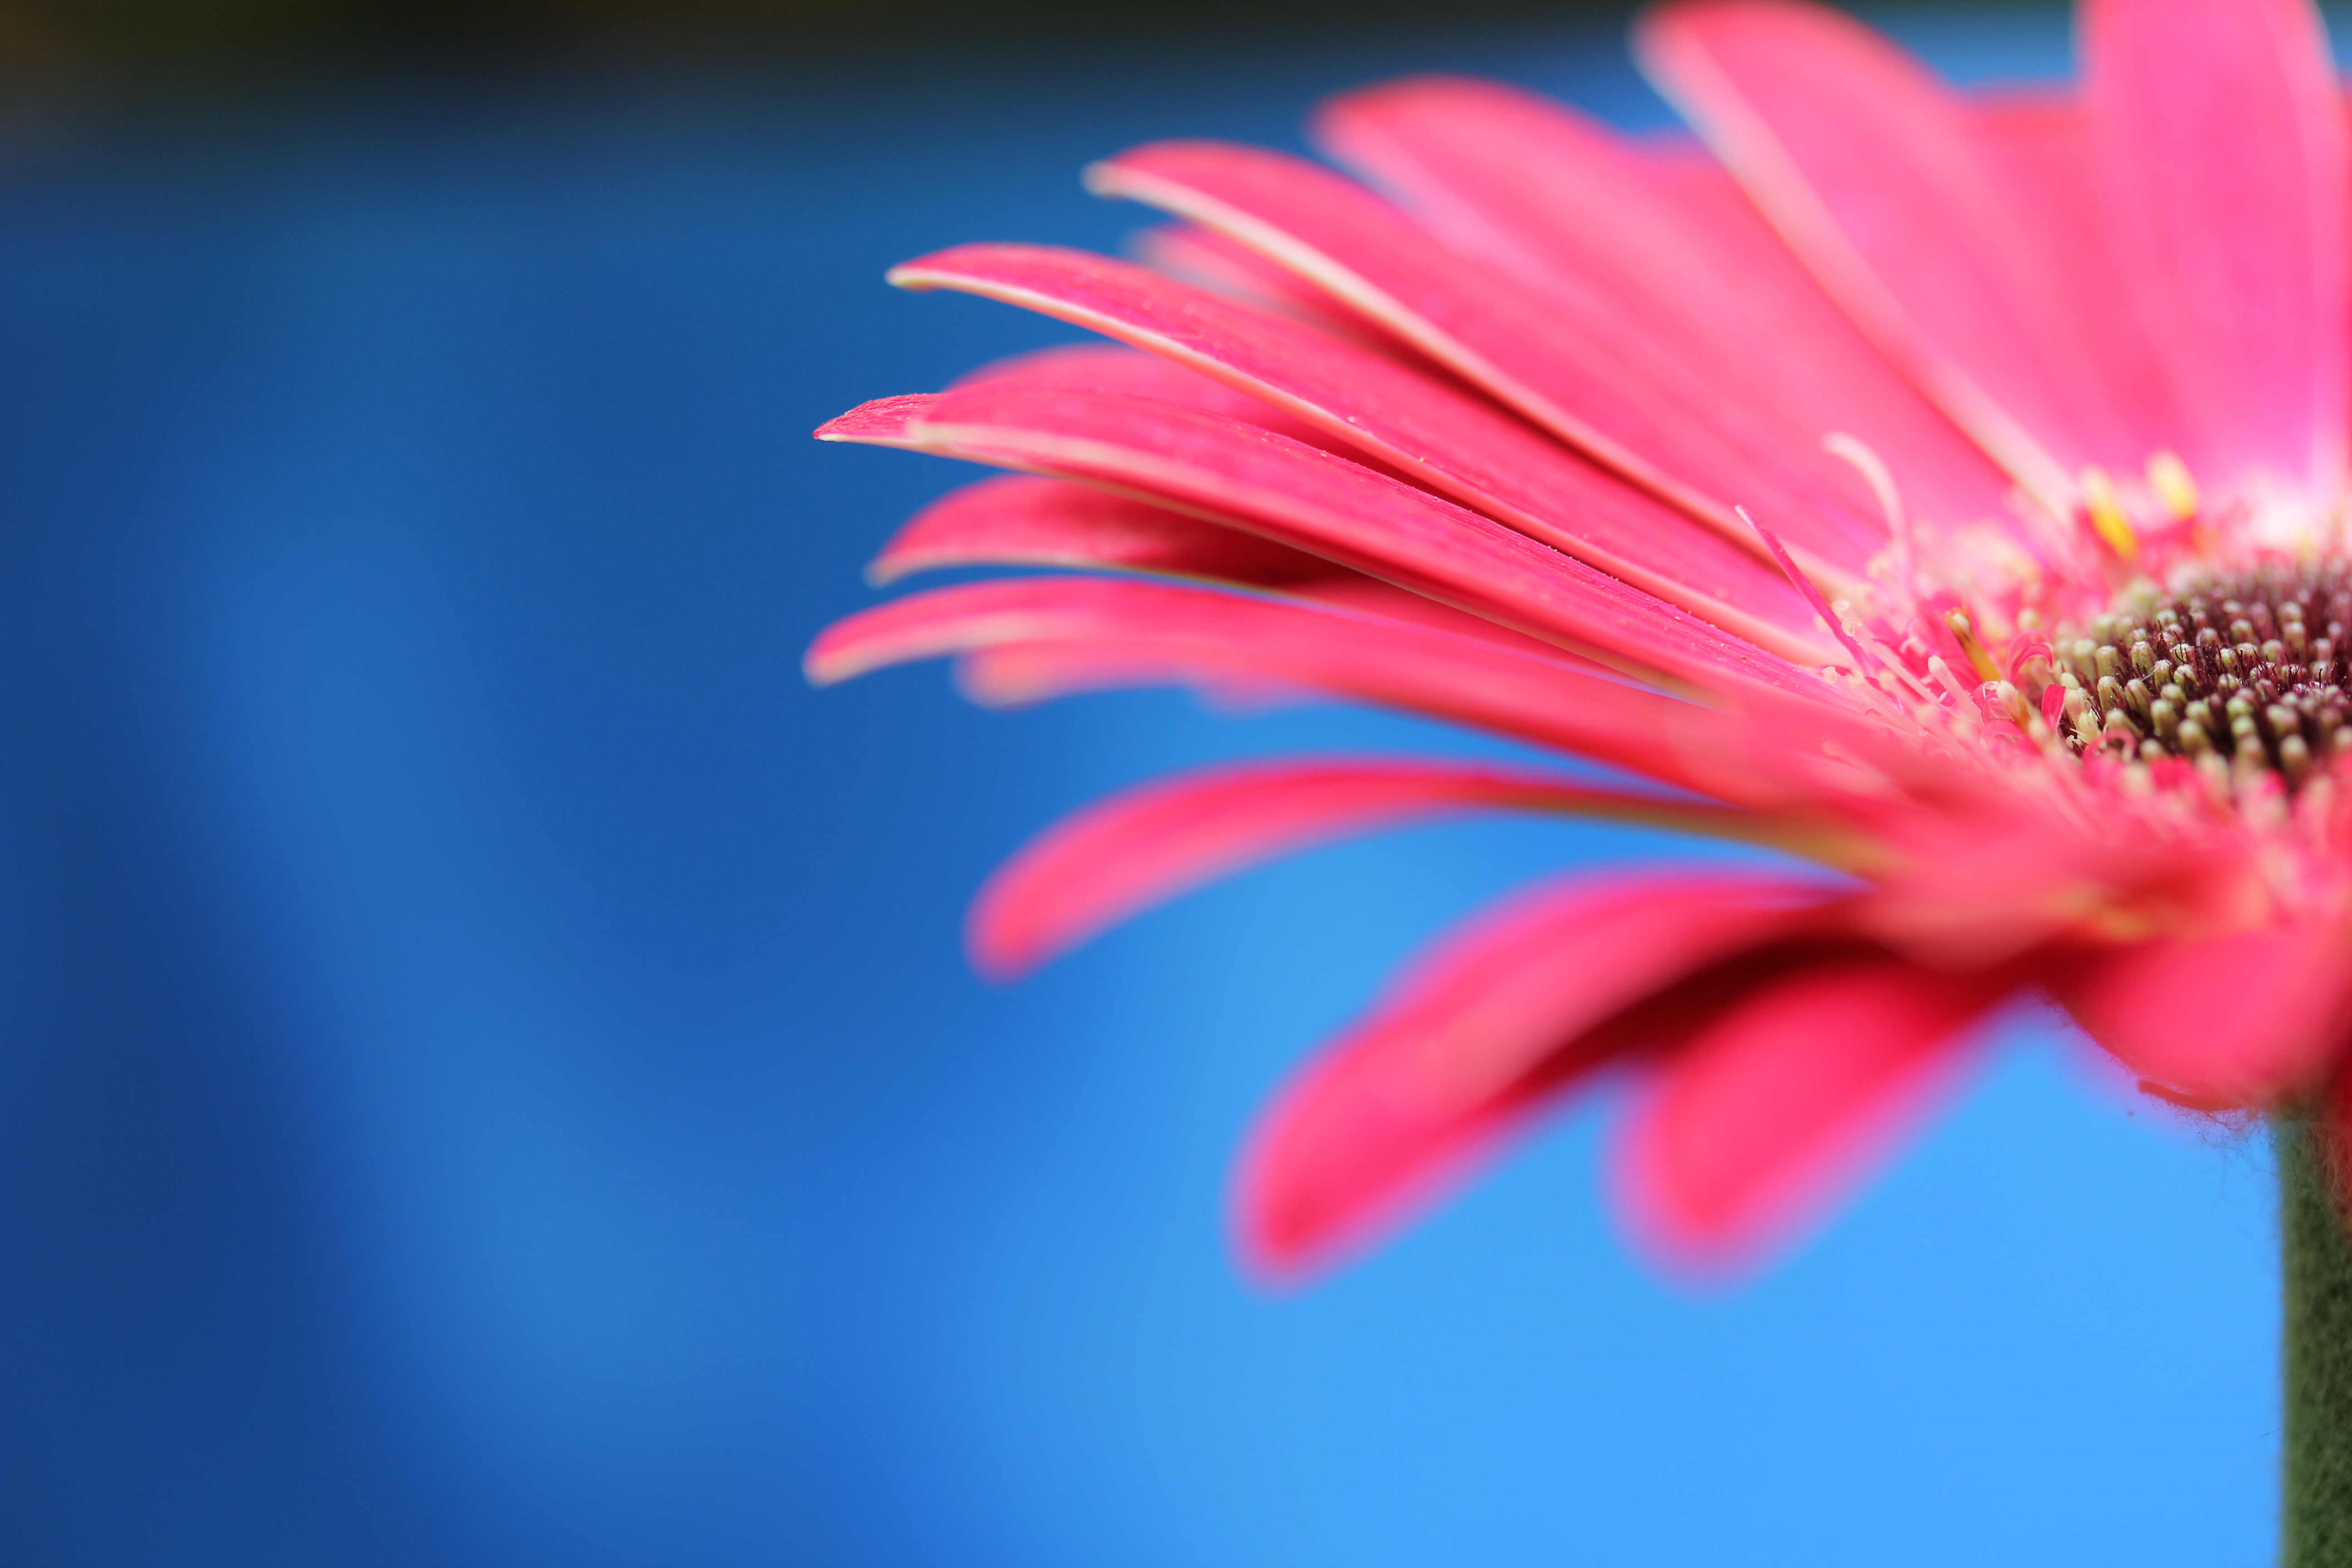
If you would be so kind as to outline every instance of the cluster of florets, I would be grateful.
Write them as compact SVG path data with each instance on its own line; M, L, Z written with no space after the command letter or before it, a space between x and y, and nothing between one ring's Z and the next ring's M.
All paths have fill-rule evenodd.
M2346 692L2347 629L2352 629L2352 573L2339 563L2199 576L2165 590L2146 584L2126 593L2119 607L2094 618L2079 636L2062 633L2050 641L2041 707L2044 723L2076 753L2150 762L2179 756L2209 771L2269 770L2296 788L2351 742L2352 695Z

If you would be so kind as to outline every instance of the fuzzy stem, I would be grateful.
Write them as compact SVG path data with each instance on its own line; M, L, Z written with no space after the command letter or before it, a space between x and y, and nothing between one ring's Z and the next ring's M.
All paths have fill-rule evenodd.
M2336 1138L2308 1120L2282 1118L2274 1123L2273 1136L2280 1192L2283 1301L2282 1568L2352 1568L2352 1244L2348 1244L2340 1189L2345 1168Z

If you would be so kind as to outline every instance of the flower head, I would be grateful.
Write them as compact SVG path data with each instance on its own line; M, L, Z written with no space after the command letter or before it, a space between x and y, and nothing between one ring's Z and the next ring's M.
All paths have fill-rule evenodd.
M2196 1109L2266 1110L2333 1094L2352 1026L2352 556L2345 533L2347 365L2352 351L2352 174L2344 102L2317 16L2301 0L2089 0L2077 90L1966 98L1848 17L1790 0L1695 0L1653 12L1636 33L1642 62L1706 144L1626 139L1517 89L1462 79L1410 79L1326 105L1318 142L1366 183L1292 157L1224 144L1155 143L1090 169L1090 186L1171 214L1139 264L1040 247L965 246L897 268L901 286L985 294L1112 339L989 366L943 393L868 403L818 432L1011 468L913 519L875 563L880 581L945 564L1082 568L925 592L849 618L810 652L820 681L921 656L954 655L974 696L1003 702L1134 683L1323 693L1446 719L1611 768L1620 776L1359 757L1210 770L1115 797L1049 832L998 874L974 911L973 952L990 971L1017 973L1154 900L1280 851L1444 813L1503 810L1594 815L1774 846L1825 869L1671 871L1545 881L1446 937L1284 1092L1253 1141L1238 1189L1247 1246L1277 1269L1312 1263L1452 1180L1529 1116L1613 1068L1647 1080L1618 1138L1618 1191L1644 1234L1673 1252L1716 1258L1769 1240L1866 1162L2012 998L2053 999L2157 1096Z

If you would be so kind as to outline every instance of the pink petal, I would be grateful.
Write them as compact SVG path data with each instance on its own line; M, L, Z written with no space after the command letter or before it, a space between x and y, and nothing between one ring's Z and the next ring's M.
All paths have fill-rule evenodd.
M1889 810L1883 829L1902 842L1900 863L1883 875L1865 918L1868 934L1933 968L1962 968L2002 962L2081 930L2088 910L2162 907L2167 921L2195 921L2201 911L2243 897L2250 844L2217 834L2200 840L2147 832L2087 832L2081 822L2053 809L2050 797L2025 791L1989 790L1946 769L1940 791L1931 765L1902 776L1910 808Z
M1882 953L1850 950L1767 977L1678 1044L1658 1092L1623 1129L1617 1163L1620 1190L1630 1220L1668 1256L1699 1266L1736 1261L1782 1237L1836 1194L1914 1121L1952 1063L1953 1047L2014 989L2014 975L2000 970L1948 974L1921 970Z
M1163 357L1110 343L1090 342L1036 351L991 363L957 380L956 388L1019 386L1108 393L1143 397L1215 414L1267 428L1306 443L1333 449L1336 445L1319 429L1250 395Z
M1498 623L1460 610L1361 574L1337 568L1314 579L1276 585L1276 592L1336 609L1350 611L1494 643L1521 654L1612 680L1622 679L1620 672L1599 661L1580 656L1553 643L1526 636Z
M2063 515L2072 507L2076 470L2091 461L2131 470L2175 437L2165 401L2109 372L2132 370L2099 352L2130 334L2114 273L2078 263L2101 243L2085 199L2073 222L2054 231L2034 222L2001 141L1983 133L1973 109L1899 49L1838 11L1784 0L1695 0L1653 11L1637 34L1640 59L1838 300L1910 377L2025 486Z
M1470 810L1504 810L1585 816L1736 837L1770 837L1775 825L1753 814L1672 797L1600 787L1529 771L1422 761L1344 759L1230 764L1160 779L1090 805L1047 829L996 873L975 904L969 930L973 960L986 973L1007 977L1025 971L1154 904L1262 861L1345 837Z
M1752 535L1731 509L1744 503L1806 555L1841 572L1855 573L1885 532L1875 512L1839 518L1819 512L1811 494L1780 479L1784 439L1753 407L1728 396L1629 318L1621 302L1597 292L1531 294L1515 280L1452 253L1387 203L1326 169L1276 153L1213 143L1165 142L1137 149L1088 171L1091 189L1150 204L1224 233L1315 282L1336 299L1632 481L1747 547ZM1802 345L1772 341L1761 352L1801 353Z
M868 568L869 579L883 585L915 573L950 567L998 564L1114 568L1268 586L1300 584L1340 571L1322 559L1243 531L1073 481L1014 476L988 479L955 491L930 505L904 525Z
M931 452L1106 485L1240 526L1622 667L1654 673L1705 689L1754 689L1821 700L1828 689L1784 661L1507 528L1361 466L1239 422L1146 400L1045 388L983 386L942 394L908 430L906 438Z
M2088 0L2082 13L2088 95L2096 121L2101 171L2111 184L2113 220L2130 263L2123 277L2140 287L2143 319L2203 437L2185 447L2192 467L2223 475L2265 472L2327 502L2342 485L2345 430L2352 178L2342 96L2318 13L2303 0Z
M1373 325L1350 313L1308 282L1216 231L1181 222L1156 226L1139 232L1131 242L1129 252L1156 271L1190 281L1218 294L1282 312L1377 352L1402 358L1410 353Z
M867 569L870 580L885 584L920 571L982 565L1022 565L1123 570L1264 589L1487 640L1591 673L1609 674L1605 668L1564 649L1254 534L1074 481L1004 476L952 491L908 521Z
M1425 488L1417 476L1392 468L1352 441L1339 437L1273 405L1166 358L1116 343L1093 342L1061 346L1018 355L984 366L957 380L953 388L1034 389L1100 393L1144 398L1234 420L1336 455L1416 488Z
M2340 921L2315 921L2212 938L2148 941L2061 958L2047 985L2090 1037L2145 1078L2196 1100L2263 1108L2317 1086L2352 1025L2352 982L2342 963L2346 932Z
M1852 468L1822 449L1823 436L1839 431L1860 439L1890 466L1911 513L1948 522L2003 516L2008 479L1885 360L1804 269L1718 165L1625 138L1549 100L1496 83L1429 77L1346 96L1327 106L1316 124L1318 142L1401 199L1447 245L1545 289L1595 292L1616 301L1657 344L1764 416L1782 434L1773 458L1783 482L1824 513L1876 516L1876 505Z
M2191 432L2184 406L2170 384L2161 338L2144 328L2130 288L2118 286L2137 266L2108 223L2089 219L2104 206L2091 117L2078 99L2055 94L2011 92L1968 101L1965 133L1978 148L2021 234L2063 238L2041 244L2033 260L2061 321L2042 329L2065 334L2044 346L2083 403L2069 415L2074 436L2047 437L2053 452L2076 468L2094 463L2114 473L2137 472L2154 450L2182 451Z
M1133 265L1071 249L981 244L945 251L894 268L890 279L904 287L955 289L1023 306L1104 333L1224 384L1319 430L1318 445L1343 442L1426 488L1441 492L1651 593L1711 619L1726 603L1753 622L1811 635L1812 616L1771 563L1601 473L1517 420L1425 375L1305 324L1214 296Z
M1104 393L1139 397L1233 419L1339 457L1417 489L1428 489L1422 476L1390 465L1352 440L1337 436L1255 396L1163 357L1117 343L1095 342L1063 346L1016 356L983 367L959 379L954 387L1018 387Z
M1237 1214L1244 1247L1255 1261L1280 1275L1311 1268L1429 1200L1536 1111L1618 1058L1670 1043L1674 1023L1640 1006L1732 957L1812 927L1834 893L1818 884L1780 878L1686 875L1600 882L1582 876L1549 882L1472 920L1422 955L1373 1009L1290 1082L1255 1130L1237 1180Z
M890 396L869 401L820 426L814 434L820 440L887 446L905 446L908 426L934 399L934 395L917 394Z
M997 700L1029 700L1081 689L1159 682L1257 681L1310 689L1454 721L1601 761L1677 787L1754 805L1806 805L1821 794L1780 738L1741 719L1519 654L1485 640L1334 609L1145 582L1046 577L970 584L914 595L848 617L820 635L804 661L810 679L825 685L900 662L988 650L1044 656L1026 664L1001 659L992 666L1004 681L1025 668L1030 688L996 687Z

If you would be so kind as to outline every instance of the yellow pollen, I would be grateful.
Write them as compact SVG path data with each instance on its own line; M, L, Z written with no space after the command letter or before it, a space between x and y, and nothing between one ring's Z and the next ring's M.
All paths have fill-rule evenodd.
M1994 681L2000 679L2001 672L1988 650L1975 634L1966 613L1956 610L1948 614L1946 621L1981 681Z
M2197 516L2201 509L2201 497L2185 462L2170 450L2159 450L2148 458L2146 470L2149 486L2168 512L2177 520L2186 521Z
M2084 505L2094 529L2119 557L2129 560L2139 552L2137 536L2122 510L2113 482L2102 468L2086 466L2079 479Z

